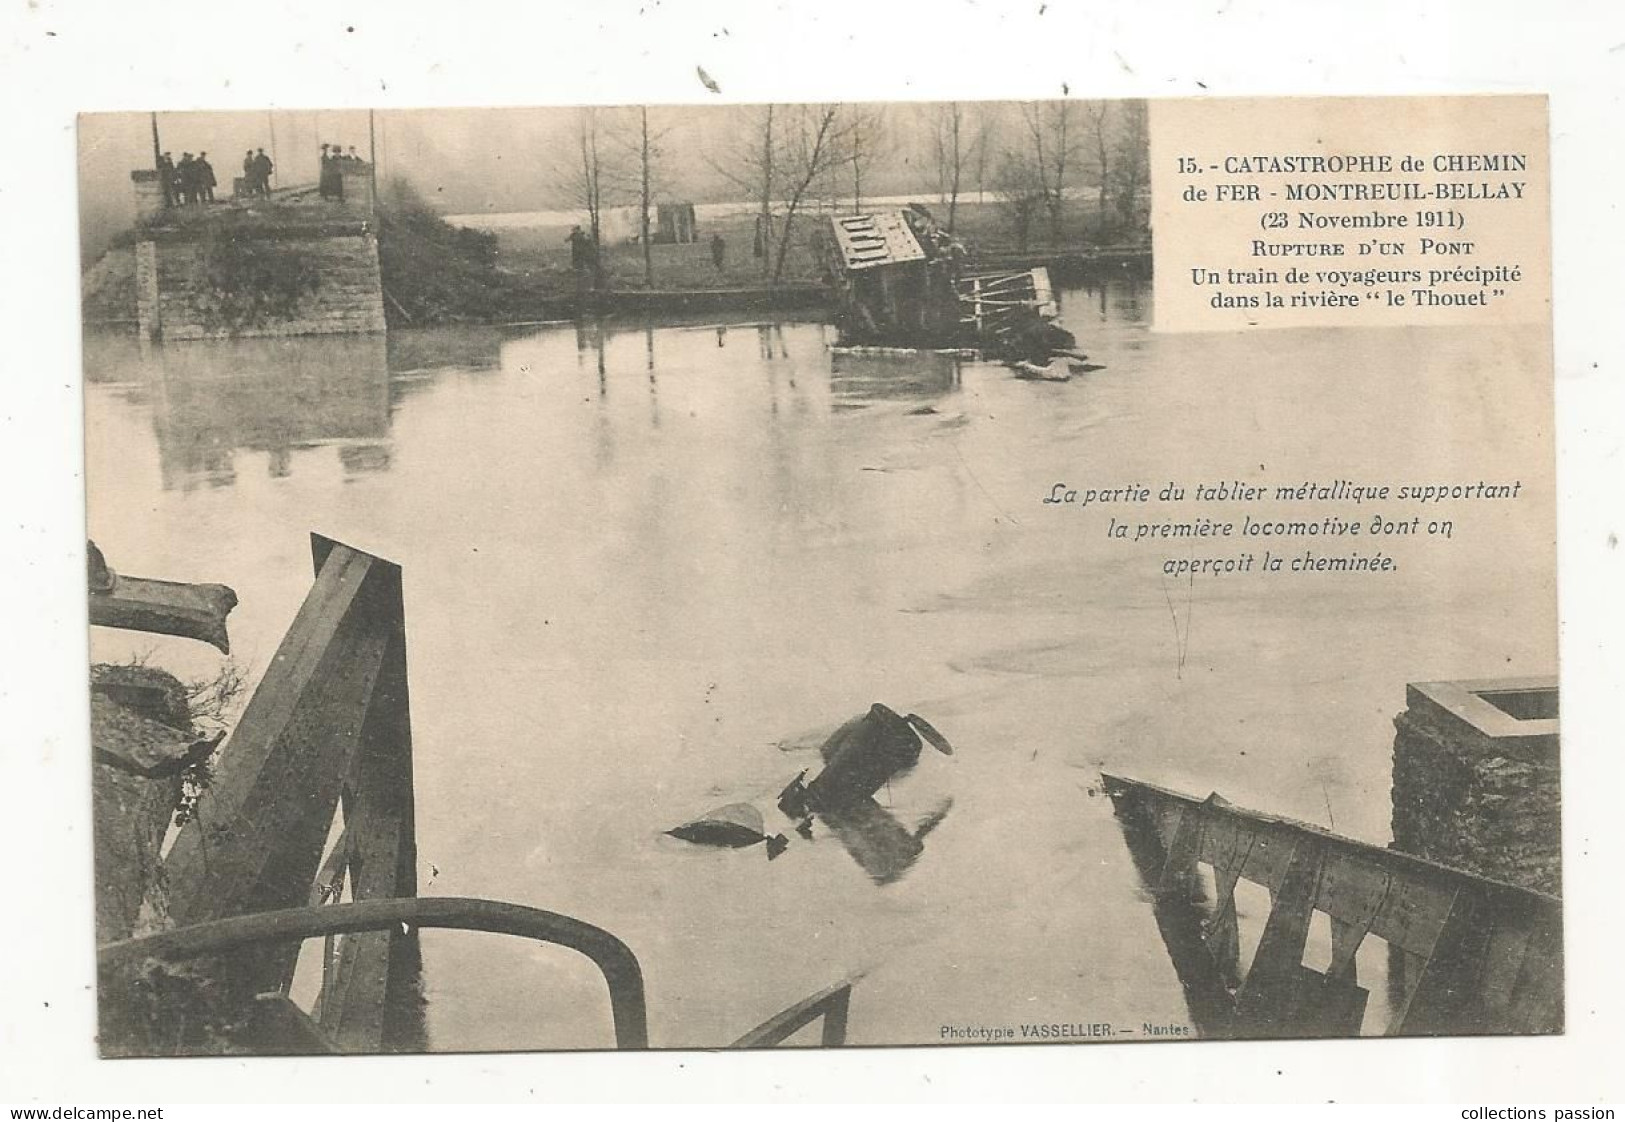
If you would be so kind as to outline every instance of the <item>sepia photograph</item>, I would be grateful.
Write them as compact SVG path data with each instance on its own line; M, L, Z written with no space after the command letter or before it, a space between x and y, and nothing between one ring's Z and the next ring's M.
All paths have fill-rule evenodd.
M102 1057L1157 1042L1314 1037L1555 1034L1564 1028L1553 413L1542 100L1468 107L1511 140L1463 149L1417 106L1418 168L1373 147L1392 105L1309 102L1297 116L1344 136L1298 152L1283 132L1200 158L1163 156L1222 130L1171 102L1067 100L106 113L78 121L98 1041ZM1212 202L1247 205L1246 267L1192 267ZM1525 207L1539 235L1516 260L1477 225L1489 206ZM1450 319L1529 290L1539 313Z

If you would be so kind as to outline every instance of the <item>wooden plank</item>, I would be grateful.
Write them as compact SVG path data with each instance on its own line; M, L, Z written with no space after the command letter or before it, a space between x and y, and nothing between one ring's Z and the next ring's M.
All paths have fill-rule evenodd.
M1296 850L1296 839L1290 834L1277 830L1249 825L1252 841L1243 867L1242 876L1273 891L1279 887L1286 877Z
M379 681L363 729L351 787L353 793L347 818L356 839L351 855L351 887L356 900L415 896L417 890L414 803L406 647L398 569L388 577L391 586L384 594L393 605L388 624L392 632ZM388 1046L389 1014L415 999L417 980L404 970L403 947L417 935L393 929L350 936L344 941L322 1023L344 1051L375 1051Z
M340 557L338 563L325 568L301 606L267 670L221 754L218 773L207 800L209 810L222 821L236 818L252 794L254 778L280 744L278 739L311 686L321 658L333 642L343 618L359 592L368 567L362 562ZM188 863L197 859L190 851L201 846L205 830L200 826L187 828L177 838L170 858L172 875L184 880Z
M1167 846L1167 855L1157 888L1159 896L1171 896L1188 901L1194 893L1198 854L1201 847L1203 824L1201 812L1196 808L1185 808L1174 831L1172 840Z
M1270 1036L1303 1037L1350 1036L1358 1035L1370 993L1349 980L1329 977L1300 964L1281 980L1283 996L1279 1010L1267 1025Z
M1340 979L1352 983L1358 980L1357 953L1369 930L1369 924L1354 923L1332 916L1330 920L1332 939L1331 960L1326 972L1328 978Z
M1392 883L1370 930L1391 944L1415 955L1430 956L1458 893L1458 889L1419 881L1402 873L1394 875Z
M1419 969L1407 970L1404 992L1393 1013L1389 1028L1389 1035L1428 1035L1458 1033L1468 1030L1460 1015L1473 1001L1475 987L1471 984L1482 972L1481 954L1474 956L1468 949L1468 935L1474 924L1475 902L1469 894L1460 891L1451 893L1443 918L1435 925L1432 943L1420 956ZM1414 937L1426 929L1417 926L1408 932ZM1405 949L1412 952L1418 945L1412 941Z
M1202 939L1225 985L1232 989L1241 983L1239 925L1235 897L1235 891L1253 841L1252 835L1221 814L1208 817L1203 838L1204 852L1210 851L1209 840L1214 840L1211 855L1215 884L1214 913L1201 929Z
M1332 935L1332 959L1327 971L1329 977L1353 982L1357 975L1355 957L1362 942L1372 928L1388 894L1391 878L1385 870L1363 859L1342 853L1328 853L1324 862L1315 907L1330 916Z
M1539 924L1530 933L1528 946L1511 1000L1505 1031L1550 1033L1563 1031L1563 972L1564 952L1561 928L1554 924Z
M226 799L200 804L198 816L177 838L168 863L182 922L198 922L227 915L303 904L317 869L338 801L338 790L360 732L365 705L382 658L384 641L351 623L317 663L318 679L300 692L305 704L274 730L275 749L251 775L238 767L230 794L243 791L235 814L229 813ZM232 762L228 748L221 768Z
M1387 871L1372 863L1344 854L1328 853L1324 863L1316 900L1316 907L1336 919L1369 929L1374 922L1388 894L1391 878Z
M1250 838L1246 837L1233 819L1221 813L1206 815L1198 859L1206 861L1217 870L1235 864L1239 873L1240 859L1250 847Z
M1303 956L1323 858L1322 850L1311 838L1300 839L1279 885L1272 890L1272 907L1238 1000L1244 1015L1271 1035L1289 1034L1289 1020L1301 974Z
M389 637L376 626L376 560L342 546L330 555L223 754L220 774L194 820L178 835L167 862L177 923L194 923L227 916L305 904L331 827L342 778L349 768ZM297 946L263 954L252 968L259 989L279 988L296 955Z
M1151 813L1149 817L1155 833L1165 852L1171 848L1186 809L1177 803L1154 803L1149 806Z
M343 883L348 871L349 835L347 827L339 836L313 881L308 902L313 906L339 901L342 895ZM321 960L322 968L320 988L315 1007L318 1016L330 988L336 949L336 936L328 936L324 941ZM294 969L289 969L283 980L282 993L290 993L294 980ZM297 966L298 953L293 954L293 967Z
M1491 933L1486 953L1482 985L1486 1010L1489 1015L1504 1019L1511 1009L1514 992L1523 969L1524 960L1529 948L1531 932L1526 928L1499 927Z
M1202 927L1201 938L1225 987L1233 989L1241 983L1239 925L1234 893L1239 878L1233 874L1220 887L1220 900L1213 918Z
M225 619L237 602L236 594L227 586L216 584L190 584L124 576L119 575L111 591L92 593L89 598L89 623L95 625L196 639L211 644L224 653L230 653Z
M341 663L332 685L344 691L337 697L321 697L293 727L310 727L313 751L288 756L279 786L285 792L306 782L305 797L269 796L270 801L255 810L254 825L280 839L276 862L264 868L248 897L253 911L297 905L308 897L335 814L342 770L354 750L354 744L382 654L383 637L365 634L355 648L354 658ZM275 956L282 964L276 976L279 984L293 970L298 948L291 945ZM326 745L315 739L325 732L332 738Z

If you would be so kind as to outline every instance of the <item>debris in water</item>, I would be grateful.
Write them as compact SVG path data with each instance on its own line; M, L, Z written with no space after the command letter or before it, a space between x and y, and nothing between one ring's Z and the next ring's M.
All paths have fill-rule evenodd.
M1020 361L1009 364L1014 371L1016 379L1038 381L1065 382L1071 379L1071 371L1065 363L1053 362L1043 365L1028 361Z
M717 808L698 818L667 831L669 835L691 843L726 848L742 848L766 842L769 860L781 854L789 843L782 833L770 837L766 835L763 817L755 807L746 803L734 803Z

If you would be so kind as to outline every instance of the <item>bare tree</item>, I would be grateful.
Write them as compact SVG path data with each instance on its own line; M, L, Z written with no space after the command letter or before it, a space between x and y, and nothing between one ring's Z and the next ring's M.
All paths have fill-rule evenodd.
M959 102L934 105L933 153L935 161L939 195L947 205L946 231L953 234L964 165L969 145L964 110Z
M978 202L985 203L990 156L992 147L991 141L1000 124L999 106L994 103L982 103L977 106L977 127L974 147L976 167Z
M644 260L645 288L653 288L652 250L650 232L651 184L652 151L650 138L647 106L639 106L640 139L639 149L640 189L640 239Z
M592 268L595 287L603 288L605 278L602 253L603 211L607 195L613 197L617 177L610 148L605 142L605 111L595 107L583 107L577 111L577 137L578 157L573 164L562 169L560 174L561 186L575 204L586 212L593 246Z
M1031 148L1035 171L1042 189L1043 205L1049 216L1051 241L1058 243L1061 239L1066 174L1077 143L1075 131L1071 129L1071 104L1062 100L1048 102L1022 103L1021 111Z
M1006 149L1000 157L994 180L995 196L1000 202L1015 235L1018 252L1025 252L1028 246L1032 223L1045 207L1047 189L1032 160L1025 152Z
M1149 177L1149 136L1146 105L1143 100L1122 102L1120 127L1117 136L1114 164L1115 203L1120 223L1126 232L1142 233L1144 229L1143 215L1140 205L1140 195L1147 185Z
M767 106L763 120L759 144L760 160L759 228L757 238L761 245L761 259L764 276L768 271L769 254L768 250L772 237L773 214L772 209L772 191L774 168L774 158L777 142L773 126L774 108L771 103Z
M635 129L628 131L626 140L627 154L636 170L630 192L638 198L640 213L640 235L644 264L644 281L646 289L654 286L652 257L651 216L654 194L658 187L662 141L669 130L665 129L651 128L649 107L639 105Z
M1111 166L1110 155L1110 111L1112 103L1108 101L1093 101L1084 103L1083 109L1086 123L1093 138L1097 163L1098 187L1098 216L1102 233L1106 229Z
M849 111L842 131L846 141L846 158L849 163L852 179L853 214L862 213L863 182L884 149L886 124L884 107L852 106Z
M707 158L707 162L718 175L757 203L756 253L761 260L764 279L771 273L776 177L781 167L782 130L783 122L777 106L768 104L756 110L756 119L737 133L734 146L720 159Z
M850 121L843 122L842 106L838 104L794 106L784 128L780 166L782 173L780 177L783 217L772 275L772 283L778 284L782 277L796 217L809 197L818 197L826 179L851 159Z

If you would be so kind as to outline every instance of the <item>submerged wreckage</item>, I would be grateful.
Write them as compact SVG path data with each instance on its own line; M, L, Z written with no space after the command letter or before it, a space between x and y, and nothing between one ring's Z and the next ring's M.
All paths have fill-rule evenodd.
M180 682L150 667L98 667L91 679L100 1045L104 1055L426 1051L419 936L426 927L482 931L573 948L597 966L606 987L616 1047L649 1047L644 981L637 955L613 933L573 917L500 900L418 897L413 760L401 570L387 560L313 535L315 582L227 740L195 729ZM1156 918L1201 1037L1351 1035L1365 1028L1374 944L1386 943L1387 1033L1555 1033L1563 1027L1563 937L1556 853L1556 688L1522 681L1412 684L1394 748L1395 847L1385 850L1311 826L1111 775L1102 776L1135 863L1155 899ZM778 797L778 807L808 839L816 816L878 885L900 878L952 805L947 801L908 828L874 796L920 763L924 745L951 756L951 745L924 719L876 704L823 739L819 774L800 773ZM226 620L237 596L223 585L184 585L119 575L92 549L89 585L91 623L182 636L227 649ZM769 1047L822 1020L822 1045L844 1044L853 978L841 978L735 1041L735 1047ZM736 802L670 832L703 845L786 847L756 807ZM1325 930L1324 960L1311 961L1318 919ZM297 1000L296 973L313 984L314 998ZM1249 888L1267 894L1267 909L1242 901ZM301 973L300 945L318 943Z
M926 742L944 755L953 755L952 745L933 726L916 714L901 715L877 702L870 709L837 728L818 749L825 766L809 783L805 768L779 794L776 805L802 838L811 840L815 815L834 831L876 883L892 883L921 851L920 839L940 822L948 807L941 807L911 832L898 823L873 798L882 787L914 770ZM767 836L762 813L750 803L735 803L717 808L666 833L689 843L722 848L744 848L765 842L770 861L783 853L790 843L783 833Z
M1154 898L1157 922L1200 1035L1210 1038L1351 1036L1366 1033L1370 980L1360 978L1363 944L1386 944L1384 1015L1375 1027L1385 1035L1561 1033L1563 1022L1563 949L1560 898L1394 849L1374 846L1306 824L1233 806L1216 793L1203 800L1134 779L1102 775L1137 869ZM1262 917L1238 907L1239 886L1264 888L1269 905ZM1325 959L1311 966L1311 935L1318 916L1330 934Z
M791 818L805 819L813 811L840 811L872 797L882 786L914 767L920 758L922 739L944 755L952 755L952 747L940 733L916 713L903 716L877 702L867 712L840 726L819 749L825 767L808 783L805 770L792 781L779 796L778 807Z
M312 534L315 581L256 689L219 751L207 789L189 805L186 772L214 753L220 739L193 730L180 682L149 668L102 668L92 676L92 742L94 757L99 1044L104 1056L357 1053L428 1050L421 985L420 930L446 928L480 931L568 947L594 963L606 987L616 1048L650 1047L643 972L635 953L613 933L573 917L500 900L418 897L414 792L401 569L389 561ZM227 649L226 618L237 597L225 586L181 584L121 576L91 547L89 586L91 624L188 637ZM843 978L768 1019L730 1046L771 1048L820 1021L822 1046L844 1044L853 978ZM314 1000L297 1000L301 945L316 938ZM749 817L732 823L734 841L749 840ZM173 844L161 845L173 819Z
M1046 267L990 273L975 268L965 247L939 226L925 207L914 204L899 210L831 218L824 243L825 273L834 296L841 346L860 349L880 347L942 349L971 349L1015 367L1019 376L1062 380L1083 365L1087 357L1075 351L1076 338L1056 323L1059 313ZM1050 374L1051 364L1057 356L1068 361L1068 368Z

